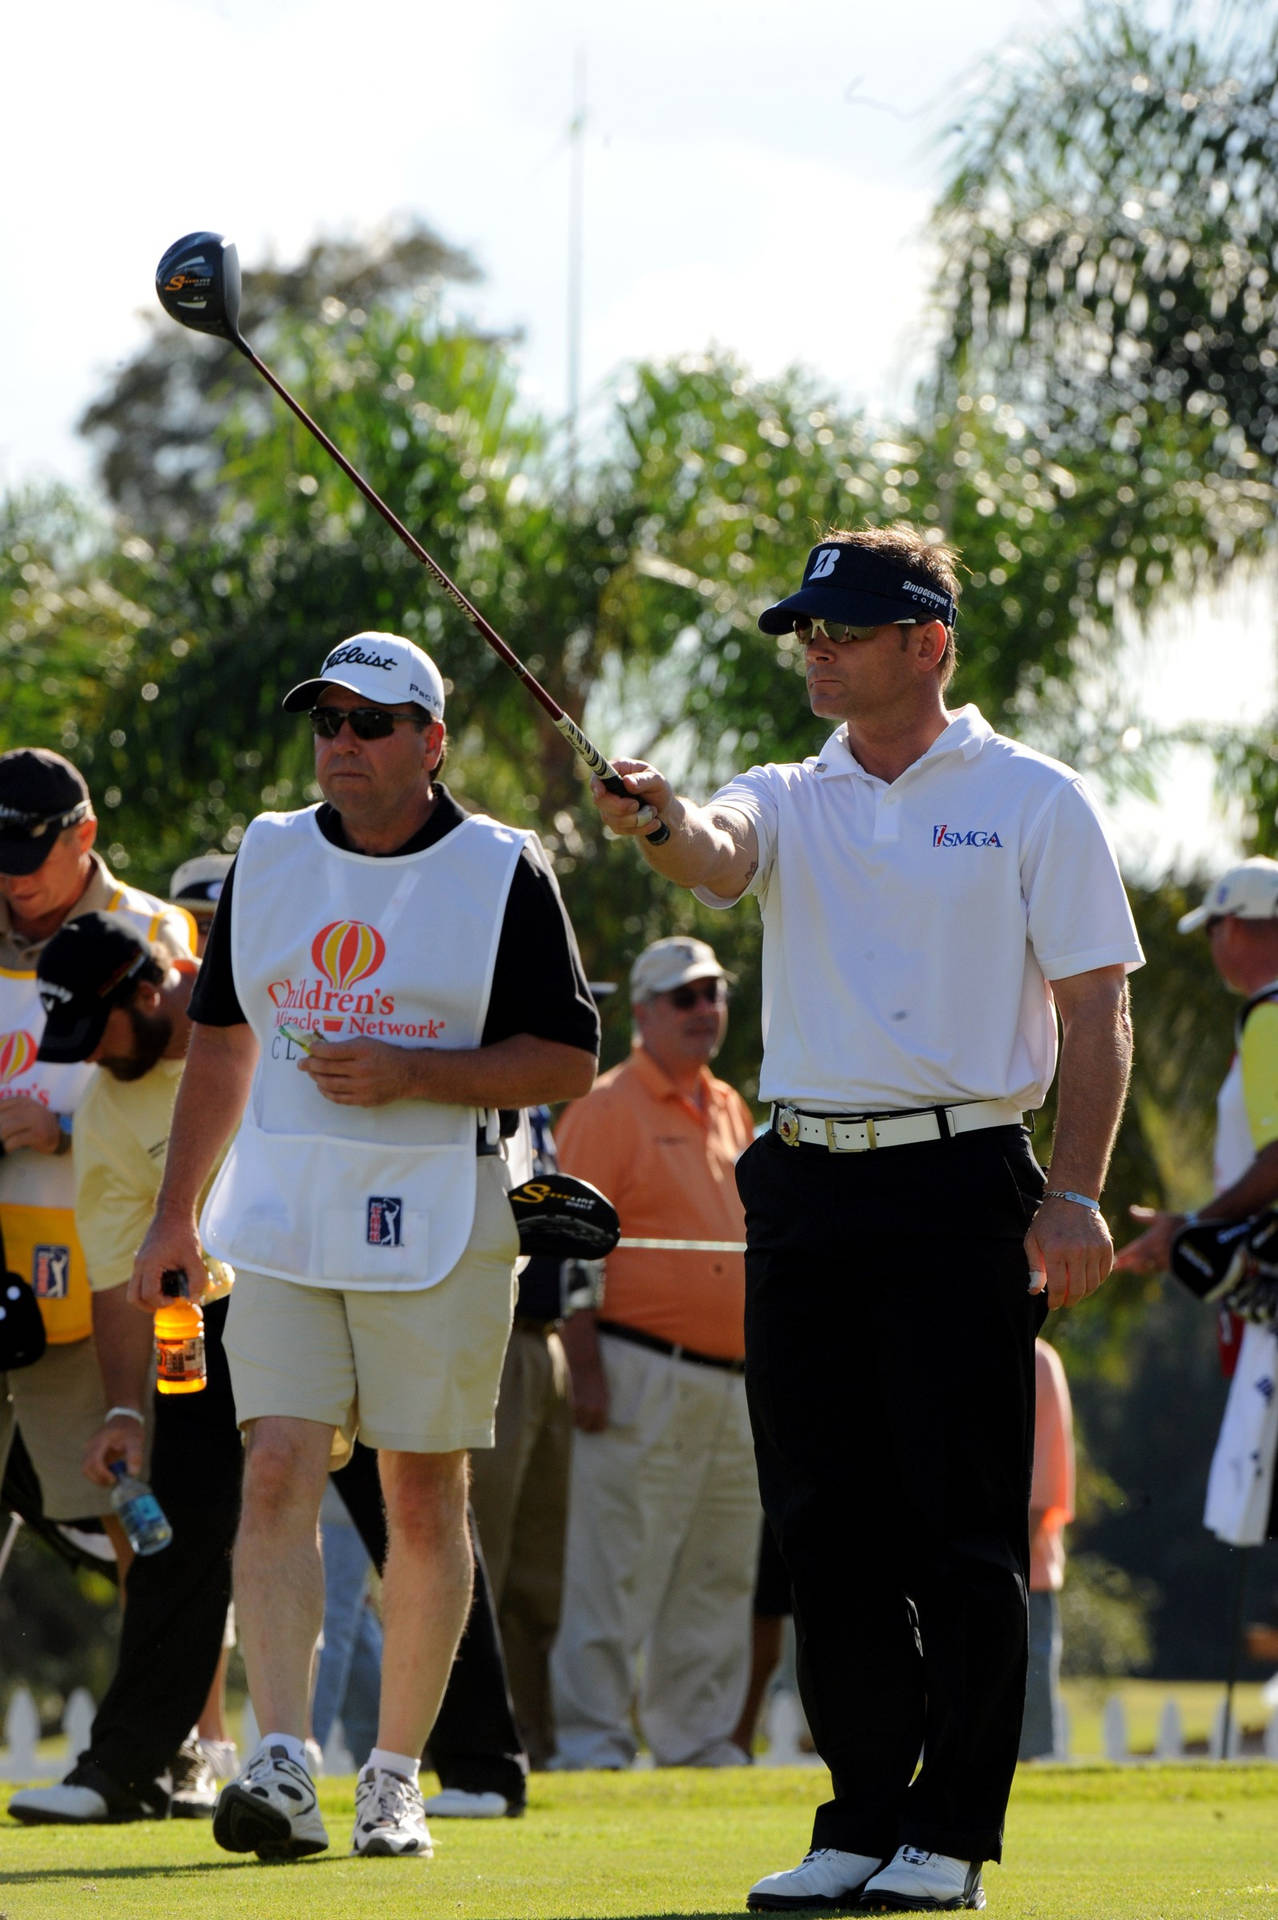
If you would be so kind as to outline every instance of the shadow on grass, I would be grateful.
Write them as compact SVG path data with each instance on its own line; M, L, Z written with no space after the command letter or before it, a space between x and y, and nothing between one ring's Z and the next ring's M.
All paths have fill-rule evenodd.
M177 1863L169 1862L123 1866L104 1866L54 1867L23 1870L6 1869L2 1877L4 1886L51 1884L59 1881L83 1883L181 1877L239 1871L249 1868L271 1871L287 1868L314 1871L326 1865L338 1865L348 1862L349 1856L335 1855L324 1859L269 1863L250 1857Z

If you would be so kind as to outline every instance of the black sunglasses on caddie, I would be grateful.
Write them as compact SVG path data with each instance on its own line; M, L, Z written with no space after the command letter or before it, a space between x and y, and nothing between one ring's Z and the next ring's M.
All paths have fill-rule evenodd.
M403 714L376 707L360 707L349 709L338 707L316 707L309 710L308 715L313 733L318 739L335 740L345 723L349 723L356 737L364 741L389 737L398 723L421 724L416 714ZM422 708L423 718L428 721L431 716Z

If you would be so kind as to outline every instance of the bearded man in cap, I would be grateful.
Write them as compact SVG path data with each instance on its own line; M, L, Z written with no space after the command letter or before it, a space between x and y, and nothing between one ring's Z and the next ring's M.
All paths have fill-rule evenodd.
M629 980L636 1039L630 1057L569 1108L556 1127L560 1165L604 1190L618 1210L624 1242L605 1262L602 1306L574 1313L561 1330L572 1373L574 1421L561 1625L551 1661L558 1766L574 1768L628 1768L636 1754L632 1709L659 1765L743 1765L747 1757L732 1741L748 1678L751 1604L761 1519L744 1388L743 1219L733 1177L736 1159L752 1138L752 1118L739 1093L708 1070L727 1030L728 980L710 945L686 935L654 942L636 960Z
M149 1478L173 1532L166 1550L133 1562L116 1672L93 1721L89 1743L61 1783L21 1790L9 1803L11 1816L31 1824L89 1824L212 1813L217 1788L203 1752L188 1736L202 1710L218 1663L230 1597L230 1551L238 1509L241 1450L221 1336L232 1275L214 1262L204 1297L205 1390L193 1395L153 1395L153 1340L150 1320L126 1301L134 1255L150 1219L163 1168L173 1106L190 1031L187 1008L196 970L194 959L164 955L126 916L92 911L66 921L42 951L37 971L46 1017L39 1058L57 1064L85 1063L94 1069L76 1116L73 1152L76 1215L92 1288L94 1332L108 1413L86 1450L84 1470L94 1487L112 1488L114 1462L141 1476L148 1411L154 1420Z
M1025 1693L1034 1338L1045 1309L1080 1301L1107 1277L1113 1249L1098 1203L1126 1085L1131 1044L1125 976L1142 958L1113 853L1089 795L1071 770L994 733L975 708L948 709L959 586L956 555L922 529L900 524L832 533L809 554L800 590L761 613L760 629L802 649L811 710L837 725L818 755L748 770L697 807L646 763L617 761L633 799L593 789L604 821L637 841L649 865L720 909L753 892L763 915L763 1097L773 1122L737 1166L747 1225L746 1373L764 1506L792 1580L802 1699L835 1796L817 1812L808 1857L749 1890L752 1910L981 1908L981 1861L999 1858ZM1043 1104L1055 1067L1061 1025L1058 1119L1047 1181L1032 1154L1022 1115ZM654 813L670 830L663 845L643 837Z
M225 1336L238 1419L246 1434L243 1509L233 1565L237 1622L262 1742L242 1776L224 1789L213 1823L219 1845L281 1861L322 1850L328 1841L303 1755L311 1666L324 1601L315 1523L326 1476L359 1436L378 1451L390 1542L383 1580L384 1655L378 1742L358 1776L354 1852L430 1857L417 1771L471 1600L472 1556L466 1525L466 1449L492 1445L494 1406L511 1316L517 1241L499 1111L574 1096L592 1084L599 1024L555 880L535 837L461 810L437 776L445 748L443 680L432 660L393 634L362 633L332 649L318 674L286 695L284 710L309 715L322 805L251 821L222 892L190 1013L194 1025L155 1221L139 1254L132 1285L138 1303L158 1307L165 1269L198 1271L197 1198L221 1148L235 1134L198 1224L205 1246L237 1270Z
M48 1343L40 1360L0 1376L0 1474L17 1424L39 1477L45 1515L54 1520L101 1517L123 1568L132 1556L104 1489L85 1479L81 1458L107 1412L94 1346L86 1263L74 1223L74 1180L70 1154L74 1114L93 1074L89 1063L51 1060L39 1054L46 1016L38 991L37 966L46 944L71 917L92 910L116 912L167 956L191 953L195 931L186 913L115 879L94 847L97 825L85 778L64 756L46 749L19 748L0 754L0 1214L7 1266L29 1282L38 1297Z
M1211 886L1202 904L1179 919L1181 933L1207 932L1212 962L1226 987L1243 998L1235 1027L1236 1051L1218 1095L1215 1149L1215 1193L1193 1216L1133 1206L1132 1213L1145 1229L1115 1257L1118 1269L1139 1272L1165 1271L1171 1266L1175 1236L1190 1222L1236 1223L1278 1203L1278 861L1258 856L1231 867ZM1236 1354L1232 1382L1209 1475L1204 1525L1228 1544L1251 1547L1278 1535L1278 1392L1278 1336L1271 1325L1247 1324Z

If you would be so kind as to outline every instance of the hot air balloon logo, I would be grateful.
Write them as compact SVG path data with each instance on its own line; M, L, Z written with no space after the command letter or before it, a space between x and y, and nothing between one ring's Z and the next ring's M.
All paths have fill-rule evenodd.
M379 969L386 955L385 941L378 931L366 923L344 920L331 923L320 930L312 944L311 957L315 966L334 989L341 991L347 990Z
M0 1085L20 1076L35 1063L38 1047L36 1039L27 1031L19 1030L0 1035Z

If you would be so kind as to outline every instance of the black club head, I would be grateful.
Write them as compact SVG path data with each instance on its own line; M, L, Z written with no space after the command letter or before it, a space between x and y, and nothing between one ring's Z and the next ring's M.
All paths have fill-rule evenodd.
M184 236L165 251L156 270L156 294L168 314L187 328L221 336L242 347L244 343L238 329L241 282L236 244L213 232L199 231Z

